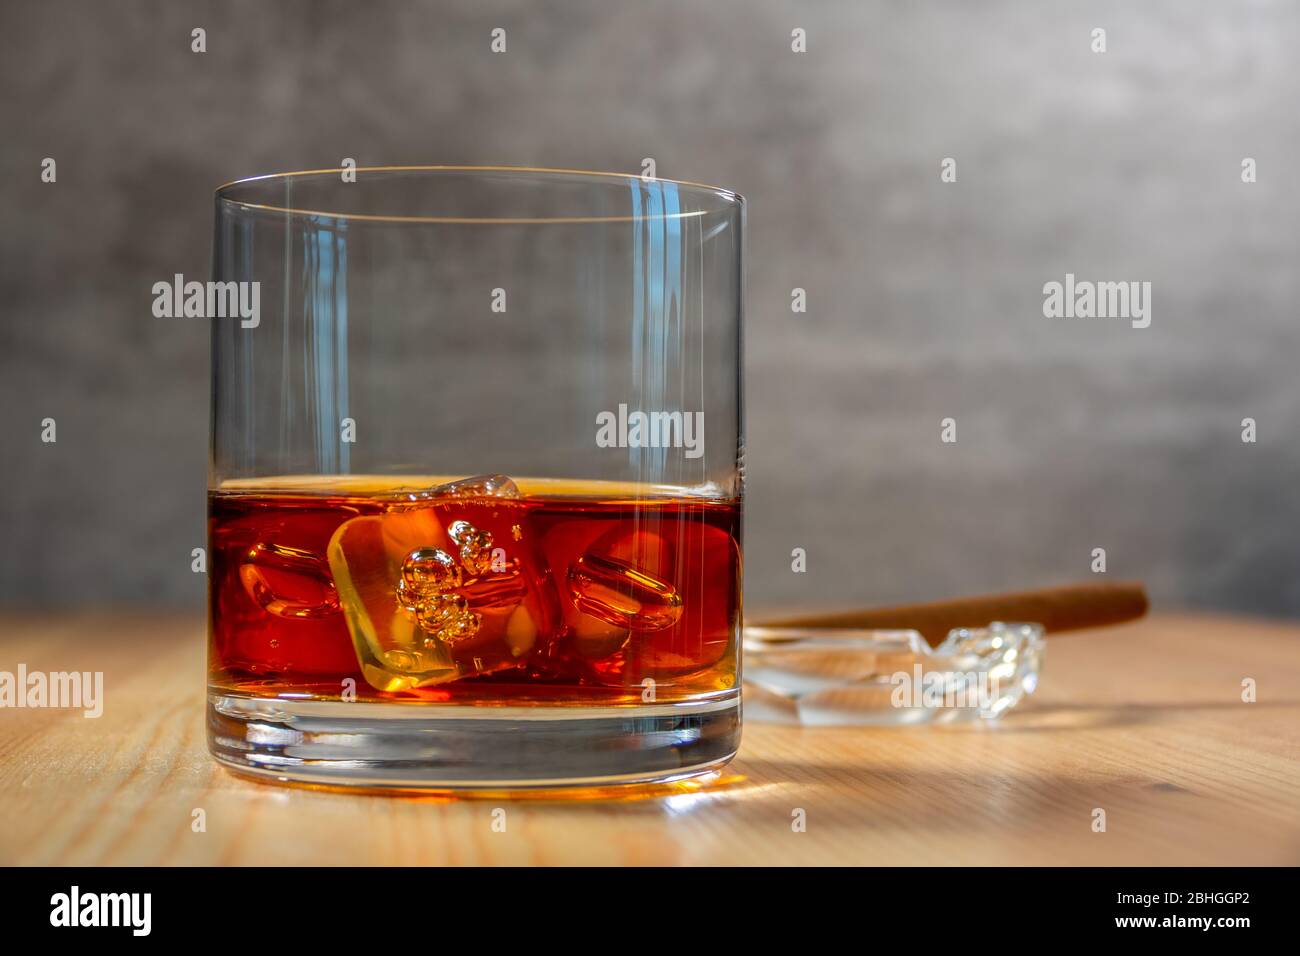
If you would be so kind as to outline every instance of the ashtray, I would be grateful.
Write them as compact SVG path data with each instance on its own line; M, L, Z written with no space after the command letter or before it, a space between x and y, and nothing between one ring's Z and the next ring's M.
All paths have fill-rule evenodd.
M745 626L743 634L744 720L815 726L850 725L901 725L958 722L998 718L1036 689L1044 652L1044 628L1041 624L994 622L982 627L952 629L938 646L931 647L918 631L795 627Z

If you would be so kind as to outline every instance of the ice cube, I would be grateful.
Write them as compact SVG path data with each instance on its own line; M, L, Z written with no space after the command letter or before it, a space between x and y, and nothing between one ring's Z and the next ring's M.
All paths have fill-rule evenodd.
M521 497L521 493L514 481L507 476L496 474L474 476L421 489L403 489L395 493L393 497L400 500L424 505L441 499L456 498L466 499L487 498L517 499Z
M733 642L739 639L739 611L737 600L739 593L740 556L736 542L726 530L706 523L688 522L681 526L674 538L675 556L670 566L660 568L659 577L674 583L683 593L681 612L670 626L655 630L634 631L627 651L629 676L637 683L649 676L662 684L712 668L723 659Z
M552 568L563 575L556 583L564 592L561 602L567 650L586 661L595 662L615 656L626 646L635 623L653 623L652 615L643 615L635 593L643 589L650 590L648 605L671 614L671 585L658 579L646 568L664 568L671 564L668 542L658 535L621 524L605 534L592 534L592 523L582 520L562 522L547 533L543 546Z
M578 610L612 625L630 630L658 630L672 625L681 617L682 599L672 584L631 563L608 556L589 552L580 556L569 569L567 576L570 596Z
M248 550L239 568L240 579L249 596L271 615L292 619L316 619L333 615L339 607L337 594L324 559L312 551L270 543L260 542Z
M527 532L527 505L510 494L515 484L500 475L470 480L481 494L470 493L463 481L456 493L430 496L422 506L351 519L337 530L328 549L330 566L363 674L372 685L387 690L404 690L523 665L527 657L539 647L538 635L551 633L557 610L544 567Z
M488 497L511 498L519 498L521 494L515 482L507 476L497 474L476 476L448 483L431 489L430 494L436 497L481 498Z
M439 683L460 676L447 644L427 640L411 609L420 605L407 603L413 597L401 589L403 564L415 550L451 545L443 530L429 509L359 517L348 520L335 531L327 549L328 562L362 673L369 684L382 691L400 691Z
M695 522L657 526L663 533L645 530L641 523L623 524L589 543L567 570L564 615L574 653L588 661L593 678L605 684L635 686L647 677L666 682L709 668L722 658L735 635L738 610L725 598L736 593L736 582L728 578L738 573L738 555L731 537L721 529ZM548 551L572 547L572 542L556 542Z

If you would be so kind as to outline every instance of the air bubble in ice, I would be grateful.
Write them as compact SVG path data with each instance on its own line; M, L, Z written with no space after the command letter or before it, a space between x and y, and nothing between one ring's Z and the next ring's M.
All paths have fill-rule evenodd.
M476 612L466 611L457 615L442 627L438 633L438 637L449 644L454 645L470 639L477 635L482 623L482 616Z
M460 569L451 555L441 549L424 547L412 550L403 563L402 572L402 585L417 597L432 595L459 588L462 580Z
M473 529L465 532L456 540L459 545L459 557L462 565L473 577L487 574L493 570L493 556L494 538L490 532Z
M618 559L587 552L570 566L567 577L570 595L577 609L609 624L634 630L657 630L673 626L682 614L682 599L673 585L640 568Z
M422 629L431 634L436 634L468 613L468 602L460 593L452 593L428 596L422 599L415 613L416 619Z
M269 543L258 543L247 552L239 569L240 580L249 596L268 613L287 619L317 619L333 614L339 610L338 595L325 560L312 551Z
M390 666L399 670L409 670L414 668L418 658L410 652L402 650L391 650L384 653L384 661Z

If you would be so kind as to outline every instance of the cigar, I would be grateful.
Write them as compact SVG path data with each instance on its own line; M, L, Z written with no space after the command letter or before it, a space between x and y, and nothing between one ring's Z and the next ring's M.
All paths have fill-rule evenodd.
M1142 618L1148 609L1148 600L1142 582L1076 584L1024 592L976 596L916 604L794 617L753 623L772 628L897 629L917 630L932 646L941 643L952 628L981 627L993 621L1039 623L1049 633L1107 626Z

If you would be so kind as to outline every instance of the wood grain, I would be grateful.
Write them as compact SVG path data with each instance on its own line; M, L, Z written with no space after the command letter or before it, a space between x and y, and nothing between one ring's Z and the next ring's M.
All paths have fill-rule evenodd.
M964 727L823 730L747 724L741 754L724 775L704 785L613 798L595 792L577 800L400 798L282 788L241 779L217 767L206 755L203 726L204 622L200 616L88 615L0 617L0 670L103 670L107 703L98 720L59 710L0 709L0 864L421 864L1298 864L1300 856L1300 625L1224 617L1164 616L1106 631L1083 632L1050 640L1044 678L1037 696L1000 722ZM1258 702L1241 701L1242 679L1257 681ZM1107 832L1091 832L1094 807L1107 811ZM506 831L494 833L492 811L506 808ZM190 828L196 807L206 814L206 833ZM806 812L806 833L791 829L796 808Z

